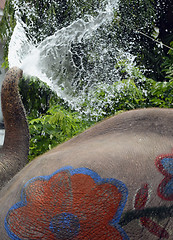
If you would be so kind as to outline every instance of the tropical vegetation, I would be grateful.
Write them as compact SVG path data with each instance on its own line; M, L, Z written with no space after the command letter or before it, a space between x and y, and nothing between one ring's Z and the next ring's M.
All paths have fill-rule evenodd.
M48 150L90 127L94 123L119 112L139 108L156 107L169 108L173 107L173 27L169 16L171 11L173 11L172 0L155 1L151 0L119 0L119 9L115 11L115 17L109 30L110 33L106 40L114 39L115 43L124 49L136 54L136 65L132 66L130 74L128 70L128 61L120 59L114 67L120 72L121 80L110 85L102 82L93 87L92 94L102 108L97 108L97 104L92 105L89 98L85 95L80 109L83 113L78 112L73 109L51 89L45 83L34 77L24 77L21 81L19 86L28 117L31 137L30 144L30 160ZM35 37L31 40L37 42L42 41L43 37L51 35L55 32L55 29L68 25L71 21L87 14L97 15L97 9L104 7L105 0L97 0L81 1L77 0L69 1L61 1L45 0L37 1L37 5L34 5L34 12L32 7L35 2L34 0L18 0L20 5L24 7L17 10L26 25L33 25L30 29ZM16 23L15 16L16 9L14 8L13 1L9 0L6 4L3 18L0 24L0 38L6 41L4 52L4 62L3 66L8 67L8 45ZM25 5L30 5L30 19L25 13ZM90 107L90 113L85 115L88 104ZM50 24L46 24L48 20Z

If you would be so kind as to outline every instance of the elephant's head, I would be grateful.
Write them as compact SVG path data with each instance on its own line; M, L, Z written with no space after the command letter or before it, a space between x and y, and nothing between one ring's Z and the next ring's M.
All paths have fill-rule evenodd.
M2 85L1 96L1 102L5 128L5 136L4 143L0 150L0 188L16 174L23 167L24 167L27 162L28 153L29 149L29 133L28 126L23 105L19 94L18 87L18 82L22 75L22 70L16 67L13 67L7 72L4 80Z

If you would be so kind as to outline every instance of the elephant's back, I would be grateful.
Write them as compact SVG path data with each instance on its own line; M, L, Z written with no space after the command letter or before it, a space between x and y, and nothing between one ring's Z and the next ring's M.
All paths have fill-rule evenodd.
M129 133L134 133L138 134L143 133L145 134L150 133L161 135L169 137L173 136L173 109L145 108L147 109L141 109L133 110L121 113L112 117L106 119L101 122L96 124L92 127L70 140L65 143L60 145L62 148L88 139L94 138L98 136L120 133L126 134ZM55 150L56 152L56 147Z
M34 177L41 176L49 176L60 169L70 166L74 169L79 169L84 168L96 173L103 179L114 179L121 182L128 189L128 195L126 204L124 209L124 213L133 212L140 204L140 198L138 193L148 191L147 200L146 198L145 207L153 209L153 208L164 205L167 209L171 206L171 202L163 199L158 195L157 190L164 177L163 174L156 164L156 161L160 158L172 157L173 142L172 125L173 114L172 110L152 109L140 110L130 111L113 117L98 124L76 137L35 159L17 174L4 188L0 193L1 219L2 222L9 208L15 203L20 201L21 191L25 183ZM137 232L131 239L134 240L140 239L145 240L147 235L152 240L159 239L153 235L150 236L146 229L140 228L139 219L135 220L130 223L122 223L126 233L130 236L133 226ZM167 228L170 232L173 222L167 220L159 220L163 226L167 224ZM145 199L145 194L142 198Z

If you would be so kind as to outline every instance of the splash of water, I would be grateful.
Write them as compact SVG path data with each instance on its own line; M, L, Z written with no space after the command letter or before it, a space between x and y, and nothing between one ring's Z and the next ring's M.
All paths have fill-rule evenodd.
M66 27L57 30L52 36L46 37L39 43L35 43L31 40L34 39L25 32L27 27L21 20L19 14L17 14L17 23L12 36L9 47L9 53L8 57L10 67L16 65L24 70L24 74L38 77L49 85L52 89L56 91L59 96L69 103L71 107L79 111L82 109L81 104L85 101L86 97L90 104L86 110L85 108L85 113L91 113L90 105L94 110L94 105L101 110L101 105L93 94L94 87L100 84L104 85L106 87L119 80L119 74L115 66L117 59L126 58L133 66L134 57L128 53L126 53L117 47L115 41L109 37L109 27L111 24L114 17L114 12L118 5L118 1L108 1L103 10L99 10L97 16L86 15L85 18L79 18L71 23Z

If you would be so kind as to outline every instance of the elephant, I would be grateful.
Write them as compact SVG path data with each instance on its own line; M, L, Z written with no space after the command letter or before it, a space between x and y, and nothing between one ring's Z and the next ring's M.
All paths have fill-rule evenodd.
M18 90L18 81L22 76L22 70L18 70L16 67L8 71L2 85L1 98L1 105L4 119L5 131L5 136L4 143L0 151L0 190L3 185L23 167L26 165L29 151L29 133L28 124L26 118L25 110L22 103Z
M7 72L2 89L2 107L6 132L4 145L0 154L1 167L0 214L0 227L1 239L22 239L99 240L118 240L122 239L143 240L173 239L173 135L173 109L152 108L132 110L115 115L96 124L82 133L63 143L26 164L28 149L29 135L25 112L18 93L17 83L22 74L20 68L14 67Z

